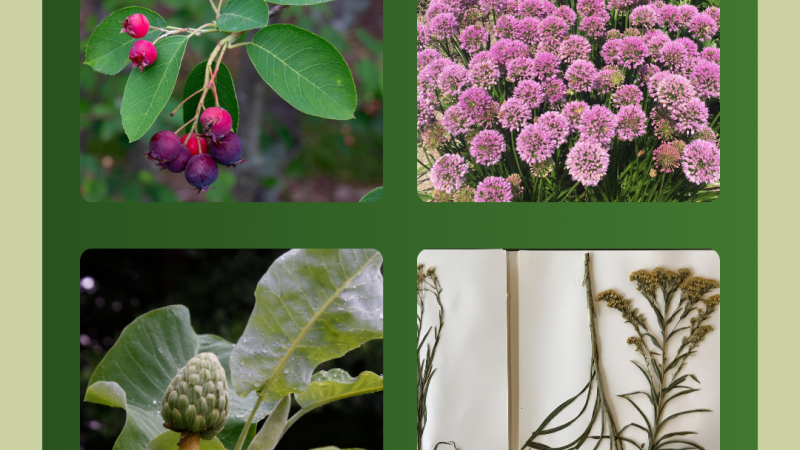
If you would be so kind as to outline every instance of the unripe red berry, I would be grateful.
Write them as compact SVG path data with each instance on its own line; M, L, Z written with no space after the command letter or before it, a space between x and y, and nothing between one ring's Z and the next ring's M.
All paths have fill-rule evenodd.
M188 147L190 151L192 156L202 153L208 153L208 147L207 140L203 137L199 137L195 138L194 133L189 133L191 134L186 134L180 138L181 143ZM198 139L200 143L198 147Z
M231 132L216 142L211 141L209 148L209 153L217 163L228 166L235 166L244 162L241 158L243 149L240 138L235 133Z
M162 163L171 161L178 157L182 146L178 137L174 132L168 130L164 130L155 134L150 140L149 147L148 159Z
M149 21L146 16L139 14L135 14L126 18L122 23L123 27L120 33L126 33L135 39L139 39L143 37L148 33L150 26Z
M209 154L199 154L190 158L185 170L185 176L188 183L198 189L198 193L206 192L209 186L215 182L219 174L217 164Z
M173 173L179 173L184 171L191 156L190 150L185 146L181 146L178 156L174 159L168 162L159 163L158 165L165 169L166 169Z
M230 115L225 109L217 107L212 107L205 110L200 117L200 122L206 135L210 135L213 141L218 141L232 130L232 119Z
M145 40L134 41L129 53L129 58L135 68L139 68L143 72L145 68L153 64L157 58L157 52L153 43Z

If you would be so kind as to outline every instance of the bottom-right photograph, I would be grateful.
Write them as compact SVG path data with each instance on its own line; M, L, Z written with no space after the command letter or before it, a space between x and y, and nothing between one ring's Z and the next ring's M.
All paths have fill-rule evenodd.
M711 450L720 448L720 259L712 250L615 251L611 250L424 250L418 257L417 279L418 379L418 450L453 447L459 450L498 449L688 449Z

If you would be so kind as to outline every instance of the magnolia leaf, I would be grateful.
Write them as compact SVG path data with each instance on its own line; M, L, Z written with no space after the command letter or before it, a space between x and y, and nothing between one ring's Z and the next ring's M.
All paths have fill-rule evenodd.
M291 396L288 395L281 399L275 409L270 415L262 428L258 433L247 450L274 450L281 438L284 431L291 405Z
M303 392L309 387L314 369L320 363L340 357L370 340L383 338L383 278L380 271L382 256L375 250L326 249L322 250L291 250L276 260L259 282L256 291L256 304L243 335L234 348L231 360L233 387L238 394L244 396L253 391L268 392L267 401L275 401L289 394Z
M98 25L89 39L86 46L86 58L85 63L98 72L108 75L118 74L129 62L129 51L135 39L126 33L120 33L122 26L121 22L133 14L141 14L148 18L151 26L162 28L166 27L166 21L157 13L148 9L140 7L127 7L114 12ZM162 33L157 30L151 30L143 39L152 41Z
M376 202L380 200L382 196L383 187L379 187L375 189L366 194L360 201L361 202Z
M121 109L123 127L131 143L140 139L150 128L167 103L174 89L182 60L188 40L188 36L170 36L163 39L156 44L158 55L157 61L142 72L138 70L132 70L125 88Z
M289 24L275 24L260 30L247 47L247 52L254 66L263 79L286 101L294 107L304 113L329 119L348 120L353 118L357 99L353 77L347 64L336 48L324 39L308 31Z
M228 111L232 119L232 128L235 133L238 129L239 113L238 98L235 90L232 76L226 65L222 64L219 68L215 79L218 99L220 104L219 106ZM183 93L184 99L192 95L202 88L205 81L205 69L208 61L204 61L193 68L186 80ZM199 94L185 102L183 108L183 115L184 123L186 123L194 118L202 94ZM204 103L206 107L210 107L215 106L215 99L212 91L208 91ZM212 70L215 70L217 64L212 64Z
M178 446L180 440L181 434L173 431L166 431L151 441L145 450L175 450ZM216 437L210 440L200 440L200 450L225 450L225 447Z
M220 30L228 32L238 32L265 27L269 19L269 10L264 0L231 0L222 8L220 17L216 21L217 26Z
M182 306L172 306L152 311L139 317L124 329L119 339L96 368L90 380L86 394L85 401L121 408L127 411L126 423L114 446L114 450L144 449L154 439L165 432L160 414L161 400L169 384L180 369L193 357L202 352L216 353L231 382L229 358L234 345L218 337L210 335L197 335L191 327L188 309ZM247 417L257 401L256 394L243 398L231 394L229 418L227 425L217 437L227 450L231 450L243 428ZM263 419L276 404L262 404L256 415L257 420ZM254 436L254 426L249 435Z

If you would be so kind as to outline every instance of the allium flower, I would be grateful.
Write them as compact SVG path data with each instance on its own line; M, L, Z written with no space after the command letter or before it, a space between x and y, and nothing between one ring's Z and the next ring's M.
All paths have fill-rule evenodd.
M582 115L585 110L589 109L589 105L582 101L573 101L566 104L563 109L562 113L567 120L570 126L570 131L577 131L579 126Z
M563 102L566 96L567 90L566 86L563 80L559 78L551 78L541 82L542 88L546 96L548 104L555 105Z
M710 15L702 13L704 14L697 14L687 23L687 28L692 37L700 41L705 41L711 39L716 34L719 29L717 22Z
M632 26L642 28L646 30L657 28L661 25L661 17L656 9L649 5L645 5L634 8L629 17Z
M533 77L535 73L534 70L534 59L526 57L522 57L511 60L507 63L507 70L506 78L513 83L524 79L528 79Z
M620 60L619 64L623 67L630 69L634 69L644 64L645 62L645 58L649 56L649 52L642 38L635 36L624 37L621 41L621 45Z
M683 159L682 166L683 172L690 181L696 184L713 183L719 182L720 178L720 152L718 147L712 142L700 140L694 140L684 148L682 159Z
M539 29L540 19L533 17L525 17L515 22L513 26L513 39L520 41L531 47L537 45L539 41Z
M669 76L675 75L668 71L660 71L660 70L650 76L648 81L647 86L649 96L657 100L658 92L658 84L664 79Z
M423 69L418 74L417 79L418 85L421 85L429 90L433 90L437 85L439 75L446 66L455 64L451 60L444 58L440 58L431 62Z
M556 146L564 145L567 141L567 138L570 133L570 125L567 118L561 113L554 111L548 111L538 118L537 123L551 132Z
M544 178L548 176L552 171L555 165L553 158L549 158L544 161L530 165L531 176L538 178Z
M426 126L422 134L423 147L430 151L436 151L440 145L450 139L446 129L438 121Z
M428 49L417 52L417 71L419 72L425 68L428 64L437 59L442 58L442 55L437 51L433 49Z
M663 173L671 173L680 166L682 141L673 141L673 142L665 143L661 145L653 151L653 156L654 164L659 171Z
M712 17L716 22L718 28L719 30L720 20L720 8L718 7L713 7L713 6L705 9L704 14L706 14Z
M479 0L479 6L483 11L488 13L493 11L498 12L502 12L506 10L507 0Z
M444 40L456 35L458 30L458 24L454 15L449 13L445 13L438 15L429 21L429 29L432 36L437 39Z
M678 7L669 3L659 9L659 14L666 30L670 32L677 32L684 26L684 22L680 14Z
M463 109L457 105L453 105L445 111L442 120L442 126L452 135L460 135L468 132L473 123L472 121Z
M606 12L606 6L604 0L578 0L576 6L578 13L583 17L587 17L602 14Z
M612 29L607 31L606 36L606 40L609 41L622 38L622 35L619 30L615 29Z
M544 161L552 156L557 147L556 140L550 130L540 124L536 123L524 128L517 138L516 143L516 150L522 160L528 164L531 165Z
M585 60L579 59L572 63L568 68L566 72L565 77L568 83L568 88L576 92L590 92L592 91L597 70L592 63Z
M656 82L656 89L654 98L665 107L670 110L680 104L686 103L697 95L695 89L687 78L681 75L672 74L668 74L660 80Z
M517 11L520 16L534 16L543 19L555 12L556 8L552 3L546 0L517 0Z
M707 47L702 50L701 54L701 58L706 60L717 64L721 64L720 59L720 48Z
M427 27L424 23L417 22L417 50L420 51L424 49L430 45L430 35Z
M541 81L556 77L560 72L559 65L560 67L560 59L553 54L548 52L538 52L534 58L533 63L533 71L535 78Z
M580 182L583 186L596 186L600 182L607 172L609 161L609 154L606 148L600 143L590 139L582 139L577 141L575 146L569 151L566 162L566 166L570 175L574 181Z
M630 141L645 134L646 130L646 123L647 119L644 112L639 105L626 105L621 107L617 117L617 138L623 141Z
M418 130L422 129L427 125L434 122L435 118L434 114L437 104L437 100L435 94L422 88L423 87L417 86L417 104L418 126Z
M620 64L622 53L623 47L623 43L622 39L614 39L606 42L602 47L600 53L601 56L606 65L616 65Z
M474 199L475 199L475 202L511 202L513 198L511 183L500 177L487 177L478 184Z
M515 16L511 15L505 15L498 18L495 25L493 32L495 36L498 40L503 39L516 39L515 34L516 25L518 20Z
M658 117L654 119L653 124L654 132L656 136L659 140L663 142L672 140L677 134L674 123L671 119Z
M470 25L463 30L460 35L460 47L469 53L475 53L481 50L482 47L485 46L488 41L488 32L480 26L476 25Z
M539 25L539 35L540 41L546 41L555 43L556 49L560 43L567 35L569 30L569 26L564 19L557 16L548 16L541 21Z
M594 105L589 109L585 110L582 116L578 129L582 139L592 139L607 146L616 135L617 122L617 118L609 109L602 105Z
M628 28L623 32L623 37L641 37L642 33L636 28Z
M521 177L518 173L514 173L505 179L511 184L512 194L515 200L521 200L524 190L523 182Z
M607 0L607 9L611 10L615 9L619 11L627 9L636 4L638 0Z
M691 61L691 59L699 56L699 49L697 43L691 39L686 37L676 39L675 42L682 44L686 49L689 57Z
M497 62L490 51L481 51L474 55L469 64L469 82L484 89L489 89L496 84L500 79L500 71Z
M436 17L443 14L448 13L455 16L456 12L452 6L444 2L433 0L428 6L426 13L426 17L429 23Z
M698 95L701 99L720 98L720 65L702 59L695 67L691 75L693 85L697 90Z
M513 131L519 131L531 120L532 112L526 101L516 97L513 97L504 102L500 109L498 116L501 125L506 129Z
M469 80L469 73L467 69L459 64L450 64L442 69L437 79L437 84L440 91L446 96L450 96L457 97L461 91L467 84Z
M566 22L568 26L573 26L577 19L577 14L569 6L563 5L556 9L553 15L558 16Z
M651 55L659 55L660 51L664 44L671 41L668 35L661 30L651 30L646 33L643 37L645 44L647 45L648 51Z
M437 160L431 169L430 178L433 185L436 190L451 194L461 189L465 177L469 170L469 165L460 154L445 154Z
M588 40L582 36L578 35L571 35L561 43L558 51L558 55L564 63L569 64L579 59L588 59L591 54L591 46Z
M454 202L474 202L475 190L474 188L467 186L455 193L452 198Z
M685 72L690 67L690 56L685 46L681 42L673 41L664 44L659 53L658 60L672 71L681 72Z
M607 94L612 92L623 83L624 77L619 69L613 66L609 66L597 72L595 79L594 89L603 94Z
M699 14L699 10L695 6L688 4L683 4L678 7L678 12L683 25L686 26L695 15Z
M621 85L613 95L613 103L618 107L629 105L635 105L639 106L643 100L644 96L640 88L634 85Z
M644 87L649 87L650 81L655 74L661 72L661 69L657 66L653 64L645 64L637 69L637 80L636 82L640 84Z
M474 86L465 90L460 97L458 104L467 115L473 123L481 127L487 127L494 123L499 109L498 103L492 99L491 95L479 87Z
M482 130L472 140L469 151L470 155L475 158L477 162L488 167L495 164L501 159L503 153L506 149L505 141L502 134L495 130Z
M609 19L609 15L604 10L603 14L588 16L584 16L581 20L579 29L585 33L589 38L600 39L605 35L607 28L606 29Z
M527 56L528 52L528 46L523 42L511 39L501 39L491 45L491 52L501 69L505 68L506 63L512 59Z
M539 107L546 100L546 96L540 84L533 80L521 80L514 90L514 97L519 98L526 102L529 108L534 109Z
M677 104L677 106L671 109L671 117L675 124L675 129L679 132L691 135L698 131L707 124L709 113L708 108L704 102L698 98L693 98L687 102Z

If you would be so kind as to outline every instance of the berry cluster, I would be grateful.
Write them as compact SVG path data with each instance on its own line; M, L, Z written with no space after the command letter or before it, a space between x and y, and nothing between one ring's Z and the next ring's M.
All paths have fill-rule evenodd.
M129 52L129 57L134 67L143 72L145 68L153 64L157 58L157 50L152 42L145 40L138 40L133 43ZM150 28L149 20L143 14L135 14L128 17L122 22L123 27L120 33L126 33L135 39L141 39L149 32Z

